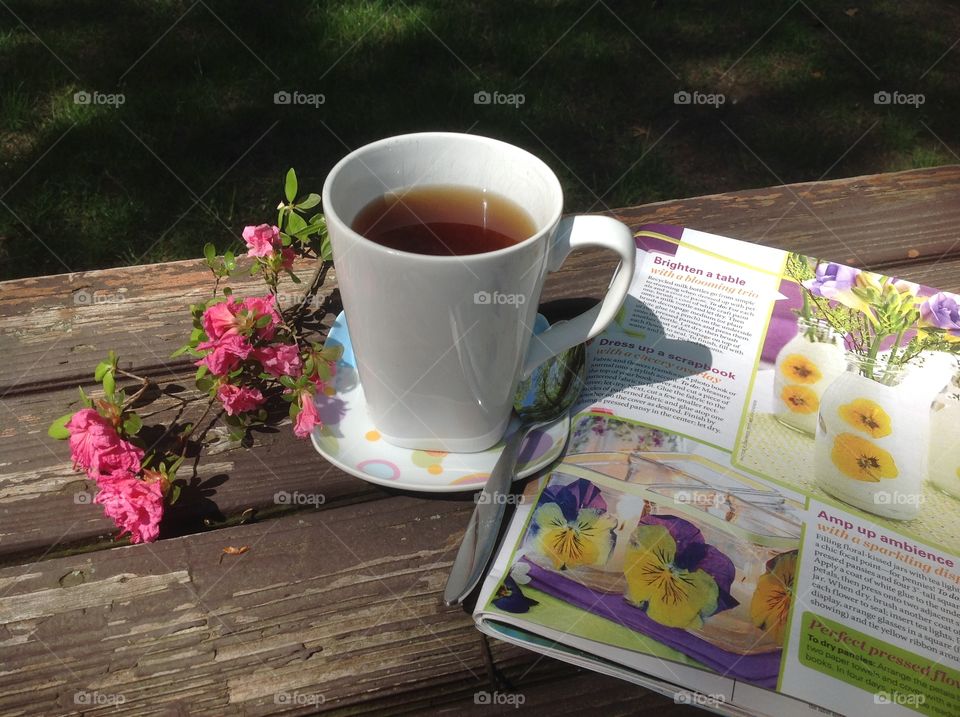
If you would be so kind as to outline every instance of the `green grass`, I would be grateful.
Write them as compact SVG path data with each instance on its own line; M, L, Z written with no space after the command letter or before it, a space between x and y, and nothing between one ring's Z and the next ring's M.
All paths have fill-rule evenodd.
M956 162L959 150L960 46L936 62L956 39L960 10L944 1L864 3L851 17L843 4L778 0L742 8L701 0L686 2L453 2L446 0L240 2L132 0L106 7L91 0L8 0L0 18L0 279L198 256L207 240L224 249L236 242L242 225L271 219L285 168L296 166L303 187L318 190L327 171L348 149L390 134L433 129L472 131L514 142L541 156L562 178L570 211L585 211L778 183L855 175ZM525 95L521 108L474 105L472 96L480 89ZM921 108L874 105L876 90L926 94ZM674 105L673 94L681 89L726 95L721 107ZM273 104L274 92L324 93L327 102L318 108ZM77 104L73 96L78 92L123 93L121 106Z

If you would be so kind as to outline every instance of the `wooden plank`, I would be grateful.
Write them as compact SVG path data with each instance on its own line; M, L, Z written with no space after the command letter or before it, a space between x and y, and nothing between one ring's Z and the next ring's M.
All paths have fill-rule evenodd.
M123 714L265 714L277 711L394 714L446 707L448 712L491 713L473 704L476 691L503 690L489 680L479 638L467 614L439 607L441 592L472 503L402 497L224 529L209 533L0 569L0 713L5 715L107 713L121 700ZM525 699L525 709L547 707L564 715L591 704L612 714L694 715L692 710L623 682L587 673L494 640L491 647L495 664ZM223 555L225 546L250 546L242 556Z
M0 283L0 351L5 358L0 371L0 413L4 418L0 446L0 564L24 560L50 551L54 554L95 544L109 545L111 526L96 507L85 504L90 490L70 469L65 445L45 437L49 421L75 407L75 383L90 385L90 370L111 346L138 372L192 386L190 362L165 359L189 332L187 306L210 290L209 274L200 261L165 264ZM932 258L931 247L942 247L960 237L954 228L944 230L938 212L953 216L946 195L960 190L960 171L951 167L866 178L667 202L620 211L621 217L635 225L656 221L683 223L710 231L749 238L762 237L761 227L783 216L763 242L814 251L827 234L809 229L810 215L800 208L783 215L795 199L791 192L808 196L826 220L847 222L846 212L883 214L888 203L910 205L896 225L916 224L913 236L928 254L885 265L883 270L949 290L960 291L960 253L944 259ZM352 478L321 461L307 444L293 440L284 424L276 434L257 433L255 450L233 450L200 461L198 479L211 492L203 502L189 495L165 523L168 535L207 529L206 520L234 519L250 507L264 513L280 509L272 501L277 490L323 493L330 506L377 499L389 494ZM551 319L568 317L602 294L614 262L612 256L598 251L579 252L556 274L550 277L544 295L546 312ZM861 245L888 234L870 227L849 232ZM242 279L235 284L240 296L260 290L256 283ZM895 256L878 240L877 261ZM831 201L832 194L845 197L844 203ZM87 298L74 306L79 291ZM752 228L742 223L748 214ZM16 373L35 362L25 374ZM299 272L308 277L309 266Z
M960 253L960 164L929 170L918 170L767 188L656 203L616 212L628 223L674 223L867 268L876 268L912 260L929 260Z

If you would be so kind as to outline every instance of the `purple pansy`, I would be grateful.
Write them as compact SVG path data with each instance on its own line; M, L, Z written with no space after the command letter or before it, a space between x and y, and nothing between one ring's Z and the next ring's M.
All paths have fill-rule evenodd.
M514 578L508 575L498 589L492 603L498 608L504 611L514 613L527 613L531 607L539 604L538 601L526 597L521 590Z
M578 479L566 485L550 484L542 493L538 504L557 503L560 507L564 517L569 521L575 520L580 510L584 508L591 508L604 513L607 509L607 505L599 488L586 479Z

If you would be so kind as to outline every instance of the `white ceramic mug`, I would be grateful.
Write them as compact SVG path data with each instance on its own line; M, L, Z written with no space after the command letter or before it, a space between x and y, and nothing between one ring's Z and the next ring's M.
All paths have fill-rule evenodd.
M333 168L325 181L322 197L344 309L370 417L386 441L405 448L466 452L481 451L495 444L507 429L518 380L546 359L600 333L612 319L625 299L633 272L636 249L631 231L622 223L604 216L561 217L563 197L559 181L545 163L526 151L497 140L467 134L421 133L386 138L352 151ZM365 205L389 192L436 185L474 187L509 198L529 214L537 229L533 236L506 248L472 255L436 256L394 250L366 239L350 227ZM557 270L573 248L597 246L615 251L622 259L602 303L573 319L556 326L530 340L546 272Z

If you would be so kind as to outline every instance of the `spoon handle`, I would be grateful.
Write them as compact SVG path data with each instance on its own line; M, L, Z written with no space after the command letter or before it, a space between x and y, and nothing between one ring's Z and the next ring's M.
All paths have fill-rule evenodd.
M494 550L504 515L520 449L528 433L541 424L536 422L522 424L514 434L507 439L502 452L483 489L476 499L477 504L469 522L445 588L443 599L445 605L450 606L460 604L478 584L485 571Z

